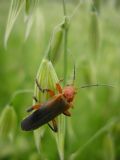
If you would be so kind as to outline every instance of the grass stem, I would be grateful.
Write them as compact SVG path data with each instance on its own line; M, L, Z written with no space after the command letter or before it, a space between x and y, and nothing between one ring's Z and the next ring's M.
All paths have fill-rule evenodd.
M17 96L20 94L29 93L33 93L33 90L31 89L20 89L22 90L18 90L13 93L10 100L9 104L11 105L16 97Z
M64 16L68 15L67 14L66 7L65 0L63 0L63 8Z
M63 0L63 11L65 20L64 29L64 86L66 84L67 74L67 69L68 65L67 67L68 60L67 53L67 48L68 34L68 21L67 16L66 5L65 0Z
M68 36L68 31L66 29L64 32L64 86L66 84L67 74L67 70L68 64L67 66L68 61L67 50L67 36L68 38L67 34Z

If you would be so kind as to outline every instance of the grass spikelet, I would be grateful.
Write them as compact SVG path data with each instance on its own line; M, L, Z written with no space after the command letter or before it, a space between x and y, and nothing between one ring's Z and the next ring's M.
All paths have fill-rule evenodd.
M34 10L38 4L39 0L26 0L25 5L25 10L27 15L30 15Z
M43 36L45 26L44 23L44 18L42 12L41 12L39 7L35 7L37 8L33 11L33 13L28 16L26 14L25 19L26 26L25 31L25 39L26 41L29 36L32 28L34 28L34 31L35 39L38 43L40 41L42 36Z
M34 21L35 17L35 12L37 9L38 4L39 0L26 0L25 7L26 5L26 9L25 12L26 10L25 14L26 12L25 17L26 28L25 35L25 41L27 39L29 35Z
M43 59L41 63L40 67L37 74L37 79L41 87L44 88L53 89L51 90L56 91L56 83L58 83L58 79L55 71L51 62L45 59ZM64 137L65 125L65 121L63 116L62 115L57 118L58 126L59 128L58 133L52 133L55 134L55 138L57 143L58 150L60 157L61 160L63 160L64 154ZM49 95L46 93L41 93L35 83L34 97L35 95L36 97L39 101L40 102L44 102L49 99ZM37 135L40 139L40 134L43 133L44 127L39 128L41 129L35 131L34 133L35 139L37 139L37 146L37 147L41 146L38 144L38 138L35 136ZM35 132L39 132L39 134L37 133Z
M24 2L26 1L22 0L12 0L11 2L11 6L10 6L8 18L5 32L4 41L4 46L7 47L7 43L11 32L13 28L15 22L20 12L24 5Z
M40 128L34 131L34 138L36 147L38 152L40 153L41 145L41 140L44 135L45 129L44 128Z
M42 88L47 88L55 90L55 85L58 81L58 79L54 69L51 62L45 59L43 59L40 65L37 75L36 80L37 78L38 82ZM41 93L35 83L34 97L35 95L36 97L39 101L40 102L45 102L49 97L50 96L46 93L42 94L44 93Z
M1 114L0 121L0 136L1 140L5 140L6 139L10 136L10 138L12 141L15 134L16 124L16 114L13 108L14 107L7 105L9 106L6 106L3 110Z
M60 160L64 160L64 154L65 150L64 146L65 142L65 119L64 115L60 115L58 118L58 125L59 129L58 127L58 133L55 135L57 146L60 159Z
M13 141L15 137L16 133L17 123L17 116L15 111L13 107L11 107L11 113L12 111L11 115L12 113L12 117L11 130L9 136L10 140Z
M37 74L37 78L38 82L42 88L46 88L51 89L55 91L55 86L57 82L58 84L58 79L55 71L53 67L51 62L45 59L43 59L40 66ZM49 99L49 97L48 93L41 93L35 83L35 89L34 94L39 101L40 102L44 102ZM63 120L59 117L58 121L59 121L58 123L59 127L59 132L57 134L58 136L57 140L57 144L58 148L61 148L61 144L60 144L61 142L59 138L60 136L61 138L62 132L62 127L61 127L63 122L61 122ZM41 127L41 128L37 130L34 132L34 136L41 134L45 128L43 127ZM40 135L35 141L40 141ZM38 147L38 142L37 143L37 149ZM61 125L59 125L60 122Z
M25 18L26 27L25 32L25 39L26 41L30 33L33 23L33 15L32 15L30 16L28 17L30 18L26 17Z
M45 23L43 14L39 7L37 8L36 8L34 16L35 24L34 28L35 32L35 37L38 43L40 43L40 40L42 40L42 38L44 35L45 27Z
M51 56L52 62L54 62L55 63L59 56L61 46L63 35L63 29L62 25L64 24L60 25L56 27L54 32L53 33L52 40L51 41L51 45L50 43L51 47L51 51L49 52L51 52Z

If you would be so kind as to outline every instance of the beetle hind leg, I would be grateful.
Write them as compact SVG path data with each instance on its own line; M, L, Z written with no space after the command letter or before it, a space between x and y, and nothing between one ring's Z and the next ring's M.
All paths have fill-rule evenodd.
M34 110L38 110L39 109L41 105L40 104L36 104L38 105L35 105L27 109L27 112L30 112Z

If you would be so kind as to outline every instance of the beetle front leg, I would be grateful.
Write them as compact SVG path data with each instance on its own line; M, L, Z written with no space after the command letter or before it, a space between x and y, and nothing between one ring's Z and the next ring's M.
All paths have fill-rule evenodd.
M40 92L45 93L43 92L47 92L52 98L55 94L54 91L53 91L49 89L42 89L39 83L38 82L37 78L36 80L36 84Z
M39 102L37 98L34 96L33 95L33 99L37 104Z
M38 110L41 106L41 104L37 104L27 109L27 112L30 112L34 110Z
M62 88L60 84L58 83L56 83L56 88L59 93L62 93Z

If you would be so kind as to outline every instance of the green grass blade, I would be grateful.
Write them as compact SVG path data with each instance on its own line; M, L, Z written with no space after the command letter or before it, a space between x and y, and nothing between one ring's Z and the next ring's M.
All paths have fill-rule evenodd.
M116 117L112 119L105 125L94 134L88 141L75 152L71 154L70 159L71 160L77 159L75 158L79 156L77 155L79 155L83 152L86 147L87 147L95 140L104 133L110 129L119 121L119 117L116 118Z

